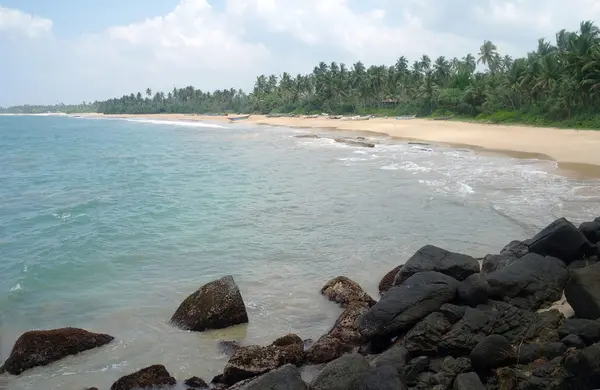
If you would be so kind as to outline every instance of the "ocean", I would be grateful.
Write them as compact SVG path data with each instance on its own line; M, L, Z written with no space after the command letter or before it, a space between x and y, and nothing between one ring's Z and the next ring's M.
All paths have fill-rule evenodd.
M237 123L233 124L124 119L96 119L49 116L0 116L0 360L6 359L16 338L26 330L72 326L110 334L117 339L107 346L27 371L19 377L0 375L0 387L13 390L79 389L90 386L107 389L117 378L153 364L163 364L180 381L196 374L208 381L222 370L228 358L218 349L218 340L242 340L246 343L267 343L291 331L304 338L317 338L331 326L342 310L319 295L319 290L327 280L343 274L359 282L375 298L379 279L426 243L479 257L499 251L510 240L527 238L558 217L565 216L577 224L600 215L600 181L561 177L554 162L522 159L439 146L415 144L372 135L377 147L366 149L339 144L328 138L312 139L294 137L307 130ZM229 329L199 333L180 331L167 323L182 300L205 283L228 274L233 274L248 307L250 324ZM357 135L324 129L318 133L324 137Z

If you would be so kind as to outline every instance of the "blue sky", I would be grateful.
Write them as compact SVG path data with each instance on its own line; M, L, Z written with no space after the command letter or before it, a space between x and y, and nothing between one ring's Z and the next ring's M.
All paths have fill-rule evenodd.
M576 29L582 20L600 20L600 2L596 0L455 0L302 0L0 0L0 105L67 103L103 99L145 89L162 90L189 85L206 90L232 87L250 89L258 73L307 72L320 61L352 63L361 60L367 64L391 64L402 54L413 60L426 53L431 56L462 57L468 53L476 54L484 39L493 40L502 54L521 55L534 48L539 37L551 39L560 28Z

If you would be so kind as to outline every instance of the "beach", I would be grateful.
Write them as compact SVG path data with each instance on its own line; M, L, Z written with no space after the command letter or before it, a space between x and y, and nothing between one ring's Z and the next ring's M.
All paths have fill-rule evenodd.
M317 130L320 129L365 132L394 137L399 139L421 141L437 144L478 149L482 152L502 153L519 158L531 158L556 161L559 167L566 175L600 178L600 156L597 152L600 148L600 132L591 130L577 130L521 126L514 126L452 121L438 121L427 119L396 120L395 118L373 118L367 121L351 121L327 119L324 115L317 118L287 117L268 117L264 115L253 115L242 122L248 124L282 126ZM139 118L151 118L156 119L217 122L231 122L224 116L176 114L132 115L115 115L87 114L93 116Z

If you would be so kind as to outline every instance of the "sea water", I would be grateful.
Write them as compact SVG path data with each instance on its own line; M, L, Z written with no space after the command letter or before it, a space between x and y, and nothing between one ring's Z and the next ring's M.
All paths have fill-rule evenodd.
M578 223L600 215L600 181L563 178L553 162L517 159L431 145L418 145L383 137L375 138L376 148L358 148L336 143L331 138L353 134L320 130L321 139L295 138L305 130L238 124L20 116L5 116L0 118L0 360L7 358L16 338L26 330L73 326L114 335L112 344L27 371L19 377L0 375L0 387L17 390L78 389L93 385L106 390L117 378L153 364L163 364L179 381L196 374L208 381L222 370L228 358L218 349L218 340L242 340L246 343L264 344L291 331L305 338L317 338L329 328L342 310L320 296L319 290L328 279L343 274L357 281L374 297L379 278L427 243L476 256L497 252L510 240L528 238L557 217L564 216ZM250 324L223 330L200 333L180 331L167 323L181 301L204 283L228 274L233 274L248 307Z

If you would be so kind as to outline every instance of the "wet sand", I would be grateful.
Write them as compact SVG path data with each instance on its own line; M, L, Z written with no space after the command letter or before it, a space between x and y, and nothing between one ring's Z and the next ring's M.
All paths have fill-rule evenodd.
M428 119L397 120L393 118L376 118L365 121L351 121L327 119L326 117L311 118L293 117L272 118L262 115L253 115L249 118L236 123L244 123L301 128L311 130L325 129L363 132L412 141L421 141L458 147L475 149L485 153L502 153L513 157L556 161L560 170L566 175L583 178L600 178L600 131L586 130L578 130L499 125L451 121L436 121ZM230 123L228 117L220 116L180 114L155 114L151 115L107 115L106 117L141 118L172 120L189 120ZM99 114L86 115L105 116Z

